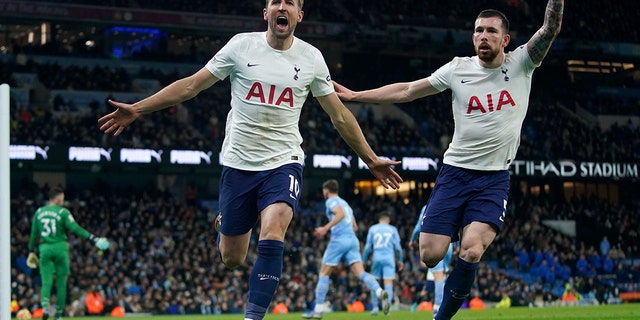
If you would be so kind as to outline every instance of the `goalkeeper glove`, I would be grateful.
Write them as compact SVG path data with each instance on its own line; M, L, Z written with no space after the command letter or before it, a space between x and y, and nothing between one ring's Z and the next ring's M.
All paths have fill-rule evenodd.
M29 268L33 269L37 268L39 264L39 260L37 256L34 252L30 252L27 259L26 263Z
M106 238L102 237L97 237L91 234L89 237L89 240L91 240L97 248L101 250L105 250L109 248L110 244L108 240Z

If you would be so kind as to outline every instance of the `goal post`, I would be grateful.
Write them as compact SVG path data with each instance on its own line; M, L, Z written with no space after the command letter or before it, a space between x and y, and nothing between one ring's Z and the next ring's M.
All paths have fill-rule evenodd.
M10 306L11 298L10 267L11 269L10 242L10 162L9 158L10 126L10 86L7 84L0 84L0 319L11 319L11 313Z

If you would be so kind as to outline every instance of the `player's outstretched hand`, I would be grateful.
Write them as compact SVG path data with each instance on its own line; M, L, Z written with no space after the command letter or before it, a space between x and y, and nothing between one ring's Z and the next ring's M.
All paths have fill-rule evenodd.
M368 164L369 169L376 178L381 182L382 186L386 189L390 188L394 189L398 189L400 187L400 183L404 181L403 180L400 175L393 170L393 167L401 164L401 161L396 161L387 159L379 158L375 158L371 164Z
M34 252L30 252L26 261L27 266L32 269L33 269L37 268L39 264L39 260L37 256Z
M109 104L117 108L116 110L100 118L98 122L100 126L100 130L107 134L111 133L115 136L117 136L130 124L138 118L139 114L134 110L133 105L114 101L112 100L108 100Z
M102 237L98 238L97 237L95 241L95 245L98 249L102 250L105 250L109 248L110 244L108 240L106 238Z
M353 99L354 93L353 91L349 89L335 81L332 80L333 85L336 93L339 98L344 101L350 101Z

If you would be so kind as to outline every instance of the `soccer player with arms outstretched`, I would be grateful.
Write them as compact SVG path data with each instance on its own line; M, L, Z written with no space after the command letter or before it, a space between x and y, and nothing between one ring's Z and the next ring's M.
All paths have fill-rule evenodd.
M509 22L503 13L493 9L481 11L475 20L472 39L476 55L471 57L456 57L428 77L410 82L394 83L376 89L354 92L334 82L339 97L344 100L378 103L398 103L410 101L451 89L454 120L455 127L452 141L444 155L443 166L439 173L424 216L419 242L421 258L429 268L435 266L445 255L451 242L460 238L460 252L452 272L446 280L443 302L434 319L441 320L451 319L469 295L482 255L495 238L504 223L510 182L509 165L514 161L520 140L522 124L527 112L533 72L540 65L560 31L564 4L564 0L548 0L543 25L528 41L511 52L505 53L504 48L510 43Z
M310 91L318 101L344 140L368 166L371 172L385 188L398 188L402 179L391 167L400 163L379 158L369 146L354 116L342 103L335 94L328 68L320 51L308 43L294 36L296 25L303 20L303 0L266 0L262 18L268 23L266 32L241 33L236 35L202 68L194 74L176 81L153 95L133 104L109 101L117 110L99 119L101 131L118 135L139 116L166 108L192 98L221 80L229 76L231 84L231 109L228 113L222 151L223 168L220 181L219 212L216 225L219 230L219 250L223 263L230 268L243 265L248 251L252 230L259 219L261 224L257 250L258 256L253 266L249 282L249 297L244 319L261 320L265 315L281 278L285 234L299 202L302 183L302 169L304 154L301 147L302 139L298 125L303 105Z

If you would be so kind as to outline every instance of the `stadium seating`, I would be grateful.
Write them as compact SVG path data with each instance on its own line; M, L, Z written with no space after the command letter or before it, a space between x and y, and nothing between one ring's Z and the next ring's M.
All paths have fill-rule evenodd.
M101 255L88 243L71 236L72 270L68 304L81 301L91 286L98 286L106 301L105 313L116 304L124 307L126 313L185 314L241 313L247 300L247 269L227 270L219 261L210 224L217 203L214 195L186 200L181 193L162 188L153 183L141 188L126 186L115 187L102 180L94 186L69 189L70 208L77 220L93 232L110 237L115 247ZM195 62L189 56L161 53L121 60L108 59L100 54L79 56L34 44L14 47L16 52L0 55L0 82L12 85L11 143L127 147L209 148L219 150L223 139L230 86L223 82L192 101L145 117L118 138L105 136L96 129L96 117L112 109L104 102L107 97L132 102L201 67L207 59ZM640 282L638 201L610 201L599 198L578 197L568 200L543 193L511 196L506 226L483 259L475 286L482 300L490 304L500 301L505 290L515 306L551 305L558 302L569 282L582 294L593 293L598 302L639 300ZM535 82L528 117L524 124L518 156L526 159L619 162L640 160L640 130L637 89L639 83L632 76L605 81L597 89L589 85L591 81L564 84L555 88L544 83L567 76L557 61L549 68L542 67L540 80ZM530 9L526 1L476 1L472 3L404 0L395 2L354 0L350 1L307 1L305 19L348 24L354 35L349 41L359 41L363 47L380 45L378 36L393 33L409 42L422 42L449 57L453 48L433 45L425 33L443 38L448 35L447 28L466 30L480 7L498 4L517 22L516 34L531 34L539 25L543 8ZM401 105L402 117L374 117L366 105L357 105L356 116L375 151L386 154L441 156L452 134L450 97L445 94ZM324 202L312 191L293 218L290 239L285 248L284 275L274 301L282 301L291 313L302 311L311 306L323 244L312 238L309 231L323 218ZM24 266L30 227L29 219L47 193L48 186L38 185L28 175L12 180L11 226L12 246L12 293L22 306L38 308L39 275ZM605 2L587 1L566 11L561 37L570 42L611 41L640 43L637 11L623 9L636 4L626 0L614 7ZM50 2L251 16L259 15L262 4L237 1L204 1L50 0ZM405 244L425 198L412 193L403 201L353 195L353 207L360 225L360 238L375 221L371 213L390 210ZM341 153L348 149L321 108L311 99L303 110L300 125L306 153ZM406 266L396 286L397 299L406 305L421 302L420 292L425 282L417 253L405 248ZM394 70L392 65L389 72L346 72L347 66L334 72L356 89L401 78L407 80L425 76L430 67ZM344 269L333 275L332 310L347 310L344 302L367 294ZM603 235L611 237L613 266L609 272L592 260L586 261L589 273L579 274L576 264L580 254L590 255ZM546 218L579 220L599 228L573 239L541 223ZM527 262L519 265L516 257L520 248L526 248ZM420 32L438 27L438 33ZM540 273L543 259L547 273Z

